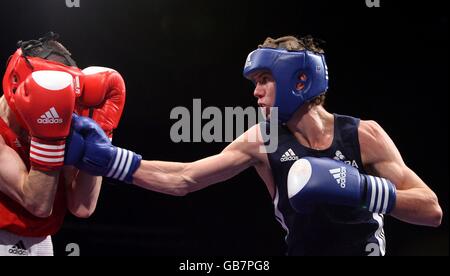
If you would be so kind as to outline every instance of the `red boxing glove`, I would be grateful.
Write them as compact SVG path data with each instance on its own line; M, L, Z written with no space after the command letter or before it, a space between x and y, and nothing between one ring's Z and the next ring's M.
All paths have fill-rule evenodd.
M126 93L125 83L121 75L115 70L103 67L88 67L82 71L83 73L84 86L82 94L80 98L78 98L76 110L79 115L83 116L90 117L97 122L108 136L111 139L113 130L117 128L124 108Z
M31 166L36 169L44 171L58 170L63 166L64 162L65 140L69 133L72 114L74 110L75 101L74 80L71 74L60 71L35 71L26 78L18 87L14 96L15 104L17 110L27 127L31 137L30 156Z

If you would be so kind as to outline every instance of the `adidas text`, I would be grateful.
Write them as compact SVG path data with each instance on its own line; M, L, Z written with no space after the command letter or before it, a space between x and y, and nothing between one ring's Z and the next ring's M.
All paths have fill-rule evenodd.
M55 119L51 118L49 119L47 118L43 119L39 118L41 119L37 119L37 122L40 124L59 124L63 123L63 119Z
M8 253L15 255L18 255L27 256L28 254L26 250L15 248L11 248L13 249L9 249Z
M344 189L346 186L346 169L347 168L343 167L341 169L340 182L340 187Z
M295 161L299 159L299 157L297 156L290 156L288 157L284 156L279 160L282 162L291 161Z
M295 161L299 159L299 158L291 148L284 153L280 159L281 162L291 161Z
M344 189L346 188L346 168L344 167L340 167L342 168L338 168L330 170L329 171L330 173L343 190Z

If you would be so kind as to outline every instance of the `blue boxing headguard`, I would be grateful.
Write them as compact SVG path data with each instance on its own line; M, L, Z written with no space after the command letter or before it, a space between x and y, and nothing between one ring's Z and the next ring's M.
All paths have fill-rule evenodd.
M275 80L276 88L276 95L274 107L278 108L279 121L283 123L287 122L300 107L306 102L326 92L328 88L328 73L324 55L305 50L297 51L289 51L281 49L263 48L259 48L249 54L244 67L243 73L246 78L251 79L250 75L256 71L265 70L270 72ZM304 74L307 78L300 78ZM297 87L303 88L298 90Z

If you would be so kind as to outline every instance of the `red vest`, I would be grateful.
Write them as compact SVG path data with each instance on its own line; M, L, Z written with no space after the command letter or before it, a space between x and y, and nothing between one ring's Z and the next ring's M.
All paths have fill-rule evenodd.
M34 216L19 204L7 196L0 192L0 229L22 236L35 237L41 237L55 234L60 228L63 222L67 208L64 184L64 178L61 173L58 189L56 193L52 215L47 218L39 218ZM28 142L20 140L14 132L8 127L4 121L0 118L0 134L3 138L8 146L15 150L29 169L29 146ZM0 164L0 170L2 165Z

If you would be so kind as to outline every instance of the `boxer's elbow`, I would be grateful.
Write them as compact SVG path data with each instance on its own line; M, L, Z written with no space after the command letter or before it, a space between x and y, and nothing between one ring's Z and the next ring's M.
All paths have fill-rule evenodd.
M30 204L26 206L25 207L29 213L30 212L33 216L40 218L47 218L51 216L52 214L52 206L50 206L46 204Z
M69 208L70 213L79 218L85 219L91 217L94 212L95 209L93 208L87 208L80 207L76 208Z
M423 196L423 200L422 205L418 206L419 214L421 214L416 216L420 220L419 224L431 227L438 227L441 225L443 214L442 210L439 204L437 196L433 192L429 192L429 193Z
M89 203L81 201L77 201L72 198L68 198L67 207L67 208L70 212L70 213L79 218L89 218L94 212L96 208L96 202L89 202Z
M28 196L24 193L19 196L15 198L20 205L29 213L34 216L40 218L47 218L51 216L52 215L53 201L45 202L47 201L42 200L37 196L36 195L32 196Z
M441 225L443 214L441 208L440 207L434 212L433 216L432 225L432 227L439 227Z
M438 227L441 225L443 214L442 210L439 204L437 196L433 193L433 196L431 196L430 201L431 206L430 211L429 217L430 219L430 226L434 227Z

